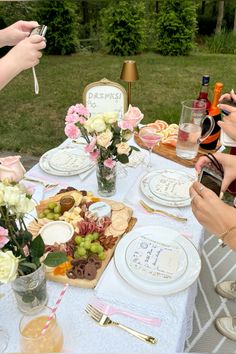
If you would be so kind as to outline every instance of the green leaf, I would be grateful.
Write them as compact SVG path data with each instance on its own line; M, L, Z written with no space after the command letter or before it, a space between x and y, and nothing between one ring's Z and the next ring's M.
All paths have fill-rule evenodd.
M140 151L140 149L132 145L129 146L133 149L131 150Z
M117 155L117 160L120 161L120 162L125 164L129 162L128 156L124 154L120 154L122 155Z
M65 253L59 252L53 252L48 254L46 258L43 262L46 266L52 267L56 267L58 265L67 261L67 257Z
M32 242L31 244L30 253L32 257L39 258L43 256L45 248L45 246L42 238L41 235L38 235Z
M27 267L32 269L35 270L37 269L37 265L33 263L29 262L21 262L21 266Z

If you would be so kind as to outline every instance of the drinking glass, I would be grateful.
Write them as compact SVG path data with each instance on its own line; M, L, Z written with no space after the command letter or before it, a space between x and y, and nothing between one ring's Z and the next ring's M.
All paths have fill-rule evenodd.
M61 329L57 322L55 313L44 335L41 330L43 330L50 314L51 314L51 308L46 307L37 314L28 315L24 315L21 320L19 325L20 335L20 347L22 352L35 353L54 353L61 352L63 347L63 334Z
M0 327L0 353L3 353L7 348L9 339L8 334L6 330L4 328ZM5 295L0 293L0 299ZM2 285L0 282L0 286Z
M176 155L184 159L190 160L196 157L198 152L199 144L203 142L211 133L214 128L215 123L213 118L206 115L206 102L202 101L198 101L196 105L196 100L188 100L182 102L182 110L179 125L178 137L177 141L176 150ZM204 122L207 118L210 123L209 128L203 136L202 134L202 130Z
M152 167L151 158L152 151L155 145L160 142L161 138L160 135L157 134L157 129L156 129L152 127L145 126L139 129L139 136L142 141L148 149L149 151L149 157L147 165L147 169L148 167L150 169Z

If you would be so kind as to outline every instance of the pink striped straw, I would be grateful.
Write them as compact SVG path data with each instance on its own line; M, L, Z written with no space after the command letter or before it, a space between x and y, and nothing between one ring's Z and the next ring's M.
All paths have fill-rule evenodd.
M55 304L55 305L52 309L51 314L50 314L46 323L41 333L41 335L44 335L49 326L52 319L55 313L56 312L59 305L60 304L63 297L69 285L70 284L66 284L62 290Z

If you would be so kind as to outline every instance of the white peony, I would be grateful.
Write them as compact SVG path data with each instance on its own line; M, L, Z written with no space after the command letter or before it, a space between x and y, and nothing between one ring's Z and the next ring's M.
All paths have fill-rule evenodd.
M106 125L104 119L102 115L97 115L95 116L89 119L91 119L91 126L94 132L95 131L97 133L103 132L106 128Z
M104 113L104 116L103 116L106 123L106 124L110 124L110 125L115 123L116 121L117 123L118 117L118 116L116 112L108 112Z
M12 251L8 251L6 252L0 251L0 282L5 283L5 284L15 280L15 279L17 275L17 271L19 262L18 258L13 255Z
M17 186L6 186L4 190L3 199L4 203L10 207L14 207L15 206L19 203L21 192Z
M105 148L107 148L111 145L112 141L113 134L112 133L110 130L106 130L108 131L102 133L97 136L97 144Z
M32 199L27 198L25 194L24 196L23 193L20 197L19 202L15 207L14 209L17 214L24 214L29 213L34 209L35 205Z

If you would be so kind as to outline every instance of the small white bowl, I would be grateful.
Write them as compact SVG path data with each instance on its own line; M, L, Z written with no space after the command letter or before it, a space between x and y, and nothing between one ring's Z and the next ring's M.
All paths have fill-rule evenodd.
M40 234L46 246L47 245L53 245L56 243L60 244L68 242L72 237L74 233L74 229L72 225L64 221L55 221L45 224L40 230Z

